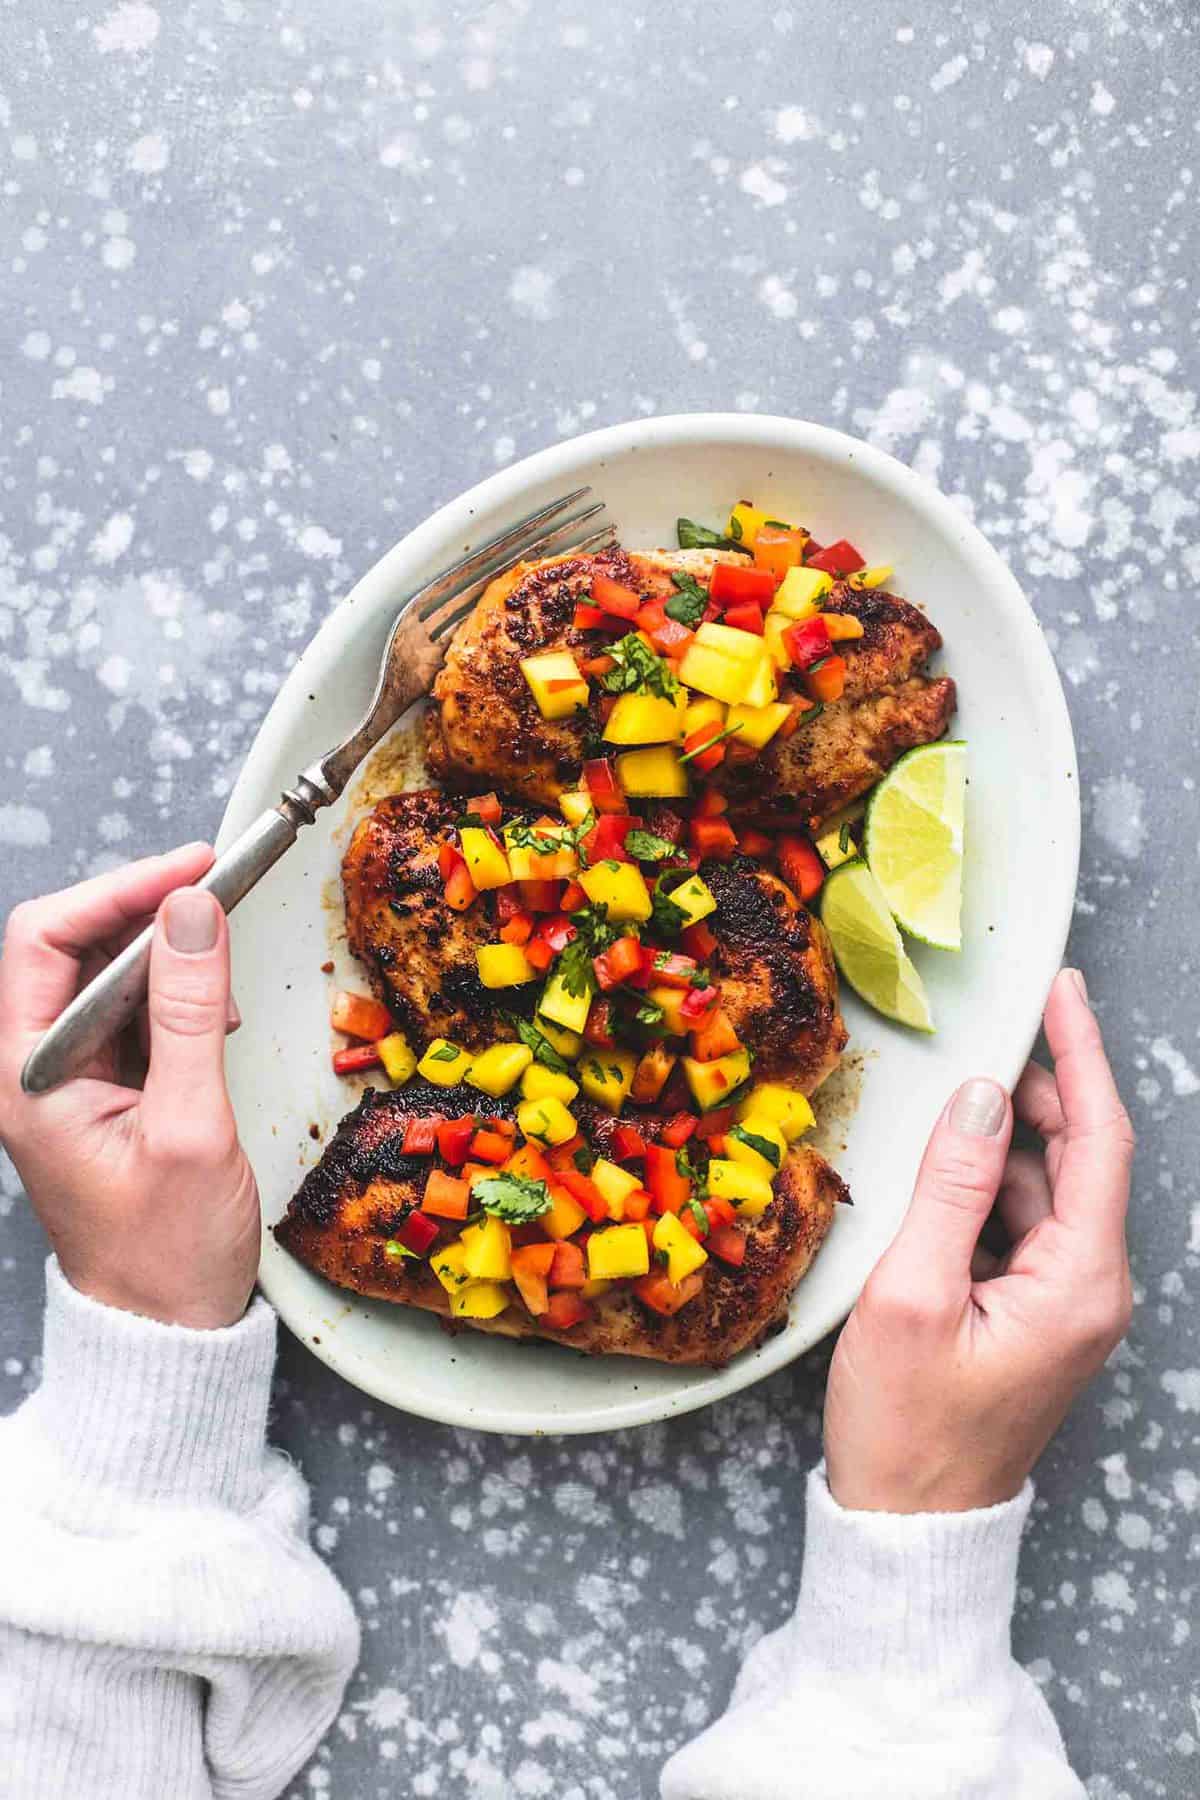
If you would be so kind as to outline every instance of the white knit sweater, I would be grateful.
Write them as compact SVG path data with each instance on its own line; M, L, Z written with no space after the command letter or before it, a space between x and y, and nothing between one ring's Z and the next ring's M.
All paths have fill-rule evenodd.
M276 1323L262 1300L232 1329L197 1333L110 1310L76 1293L49 1263L43 1386L0 1429L0 1798L14 1800L261 1800L278 1794L330 1725L358 1651L358 1632L346 1597L306 1544L307 1494L298 1473L264 1441ZM1084 1792L1067 1767L1054 1721L1031 1680L1012 1662L1008 1641L1018 1542L1030 1495L988 1512L909 1519L842 1512L818 1472L809 1481L807 1547L799 1605L791 1621L750 1653L726 1715L666 1766L664 1800L875 1800L1077 1800Z

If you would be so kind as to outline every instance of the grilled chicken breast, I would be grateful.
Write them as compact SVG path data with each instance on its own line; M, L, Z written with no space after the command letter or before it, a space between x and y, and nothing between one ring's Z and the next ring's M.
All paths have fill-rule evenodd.
M745 1261L733 1270L710 1258L700 1294L671 1318L646 1309L630 1291L617 1288L594 1301L592 1316L567 1333L541 1328L518 1299L494 1320L455 1323L509 1337L542 1337L591 1354L626 1354L675 1363L719 1366L759 1341L783 1319L788 1297L808 1269L831 1225L835 1204L850 1197L840 1177L816 1152L795 1146L777 1180L774 1204L750 1226ZM275 1231L278 1241L300 1260L336 1284L365 1295L434 1312L449 1322L449 1299L426 1261L389 1261L383 1247L410 1207L419 1202L430 1159L404 1156L401 1147L407 1120L434 1112L495 1115L508 1109L468 1088L446 1091L415 1081L393 1093L366 1092L358 1107L344 1119L318 1165L309 1172Z
M565 788L575 784L588 740L602 730L594 699L589 715L551 723L543 719L519 667L522 658L538 650L595 648L595 636L575 630L572 620L576 600L587 595L593 570L600 570L651 599L672 595L671 570L686 569L705 580L715 560L743 561L735 552L628 552L618 549L591 556L566 556L517 566L491 584L455 636L435 686L426 730L431 772L451 785L477 790L494 787L528 803L551 805ZM921 673L941 643L939 632L914 605L884 590L857 590L838 582L827 603L828 610L853 614L865 625L863 638L839 644L848 666L845 696L786 742L773 742L757 760L722 774L735 814L798 822L813 828L872 785L905 750L943 735L955 706L954 683Z
M465 804L434 789L385 798L357 827L342 863L349 947L368 969L372 986L417 1047L441 1034L473 1050L512 1034L500 1011L530 1014L540 983L493 992L479 982L476 947L497 939L492 897L485 894L464 914L446 906L437 861L437 846ZM722 1003L742 1042L753 1052L755 1075L762 1080L782 1075L810 1094L836 1065L847 1038L838 1008L836 971L824 929L781 882L744 857L731 864L705 863L701 872L719 904L710 921L720 943L710 965L722 988Z

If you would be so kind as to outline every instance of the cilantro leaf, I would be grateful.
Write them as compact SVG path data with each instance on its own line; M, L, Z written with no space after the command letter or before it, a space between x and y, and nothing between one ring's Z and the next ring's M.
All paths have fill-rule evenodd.
M737 1124L731 1130L729 1134L762 1156L773 1168L778 1169L781 1162L781 1156L777 1145L764 1137L747 1130L744 1125Z
M455 1062L463 1053L458 1047L449 1043L445 1043L436 1050L428 1052L429 1060L436 1062Z
M660 1004L646 997L638 1006L634 1015L637 1023L650 1028L655 1027L661 1023L664 1017L664 1009Z
M653 862L665 860L682 854L676 844L658 834L639 828L633 828L626 834L625 847L636 860L643 862Z
M471 1196L480 1202L485 1212L510 1224L522 1224L538 1218L550 1209L552 1203L546 1181L509 1174L498 1174L475 1181Z
M679 682L666 660L649 647L637 633L629 633L612 645L609 652L617 665L601 678L604 688L610 693L618 694L636 692L650 693L669 700L679 691Z
M671 578L678 592L667 601L664 608L667 617L694 630L701 621L708 605L709 595L693 576L683 571L673 571Z
M685 765L737 733L741 728L740 723L734 723L697 745L692 750L684 752L678 759L681 766Z
M840 852L844 855L848 853L850 842L850 820L845 820L839 830L838 843Z
M567 1062L535 1025L515 1015L506 1013L502 1015L506 1021L516 1032L520 1041L532 1051L535 1061L557 1073L566 1073L568 1068Z
M528 849L536 855L555 855L563 846L563 834L556 829L550 834L545 827L538 831L523 819L518 818L505 828L505 837L511 847Z
M607 949L621 934L621 929L608 923L606 907L591 905L575 910L570 919L576 930L576 935L560 953L556 967L567 993L576 997L595 988L595 973L592 967L592 958Z
M665 893L660 885L654 889L652 897L652 915L648 923L650 932L654 935L669 938L677 938L687 921L688 913Z
M686 549L698 548L707 549L731 549L750 554L749 548L730 536L724 536L687 518L678 518L677 523L677 538L680 547Z
M709 1223L707 1215L701 1203L694 1195L690 1195L685 1203L689 1209L702 1237L708 1235L709 1229Z

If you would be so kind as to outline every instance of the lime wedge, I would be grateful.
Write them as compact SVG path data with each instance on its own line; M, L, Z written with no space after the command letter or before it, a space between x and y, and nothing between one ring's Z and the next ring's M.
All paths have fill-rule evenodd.
M864 854L886 903L901 927L916 939L937 948L958 951L961 947L961 907L966 744L958 740L921 746L902 756L873 792L867 811L864 841Z
M865 1001L883 1015L918 1030L933 1032L934 1025L920 976L907 955L886 901L866 862L856 857L830 872L822 888L821 914L843 976Z

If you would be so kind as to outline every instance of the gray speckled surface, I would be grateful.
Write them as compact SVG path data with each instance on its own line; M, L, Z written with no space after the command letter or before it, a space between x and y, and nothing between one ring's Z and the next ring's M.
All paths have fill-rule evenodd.
M562 435L641 412L737 407L811 416L869 435L941 482L1005 551L1034 601L1064 670L1084 772L1086 841L1073 953L1087 971L1142 1138L1131 1231L1139 1304L1131 1336L1046 1458L1022 1566L1016 1649L1044 1685L1095 1800L1195 1792L1200 1764L1200 1699L1192 1622L1200 1552L1200 1212L1194 1152L1200 1097L1195 929L1200 425L1195 302L1198 37L1190 6L1120 0L958 5L715 4L336 4L7 2L0 86L0 694L3 706L0 901L214 828L238 761L288 664L352 578L431 507L501 463ZM508 1443L435 1428L370 1406L290 1341L282 1347L276 1433L312 1479L319 1541L361 1604L367 1642L343 1717L293 1795L652 1796L661 1756L723 1703L740 1651L789 1606L800 1558L800 1475L817 1453L823 1356L708 1414L608 1442ZM2 1400L12 1406L36 1377L42 1242L6 1171L0 1197Z

